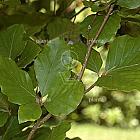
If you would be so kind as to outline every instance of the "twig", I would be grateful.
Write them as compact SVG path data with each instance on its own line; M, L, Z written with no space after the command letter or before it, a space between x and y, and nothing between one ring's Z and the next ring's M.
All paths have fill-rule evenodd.
M85 94L95 87L95 83L93 84L85 90Z
M91 55L92 47L95 45L96 41L97 40L105 25L108 20L111 13L113 9L114 5L115 4L111 5L106 16L105 17L98 31L95 36L95 37L92 41L88 48L88 51L87 52L84 60L85 60L83 64L82 68L78 77L79 82L81 80L87 65L90 55Z
M82 8L82 9L70 18L73 19L74 17L76 18L77 14L78 15L83 11L89 7L87 7L86 6Z
M42 119L37 121L37 124L36 122L28 136L27 140L31 140L33 137L38 128L49 119L49 118L53 115L49 114L47 115Z

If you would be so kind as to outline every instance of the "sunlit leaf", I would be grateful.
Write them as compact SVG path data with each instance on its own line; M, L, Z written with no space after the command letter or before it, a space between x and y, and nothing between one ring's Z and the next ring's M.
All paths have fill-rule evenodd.
M140 48L139 46L140 42L140 38L134 38L127 36L123 36L116 38L111 44L111 45L107 59L105 70L105 71L102 77L100 78L99 79L96 84L99 86L102 86L111 89L119 90L123 90L127 91L135 89L140 89Z

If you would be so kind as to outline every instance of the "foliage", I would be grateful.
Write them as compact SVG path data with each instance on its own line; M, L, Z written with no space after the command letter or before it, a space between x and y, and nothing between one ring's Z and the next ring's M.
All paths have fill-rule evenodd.
M107 88L111 90L116 90L131 91L135 89L140 90L139 83L139 72L140 68L139 47L140 39L139 32L133 33L132 29L138 30L140 29L139 18L140 10L139 12L140 1L120 0L101 0L93 1L65 0L27 0L1 0L0 3L0 90L0 135L3 140L16 139L26 139L30 140L33 139L37 140L41 139L50 140L64 140L66 137L66 133L70 128L70 123L63 121L65 117L76 109L84 97L84 94L91 90L95 85ZM88 89L82 78L87 67L98 75L96 82ZM80 23L75 22L79 14L83 12L87 8L91 9L90 15L88 16ZM83 65L81 70L77 73L73 70L79 65L79 61ZM103 56L101 52L108 53L106 61L102 61ZM55 123L46 123L46 121L51 122L56 117L60 119ZM76 9L81 6L81 10L76 13Z

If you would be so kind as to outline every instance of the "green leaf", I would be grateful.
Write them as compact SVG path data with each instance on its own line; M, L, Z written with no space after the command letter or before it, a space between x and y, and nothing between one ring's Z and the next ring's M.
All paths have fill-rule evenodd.
M10 27L7 30L0 32L0 55L8 57L14 59L20 54L25 47L25 41L23 41L24 31L24 29L22 25L14 25Z
M140 7L140 0L118 0L117 4L121 6L121 7L125 7L130 9L134 9Z
M0 56L0 72L1 76L0 79L0 83L2 91L3 94L7 95L9 100L13 103L21 105L22 104L30 103L31 102L35 102L35 93L33 89L33 86L31 80L29 76L26 72L19 69L13 60Z
M45 25L35 25L37 26L24 25L24 26L27 36L32 36L36 33L41 32L41 31L44 26Z
M11 113L9 111L9 106L7 97L0 92L0 111L7 112Z
M0 92L0 127L1 127L6 123L10 113L9 106L8 102L7 97Z
M131 22L129 21L125 23L126 31L125 29L127 35L128 34L131 36L136 37L140 36L140 22Z
M46 109L52 114L56 116L59 115L67 115L76 109L80 102L81 102L84 92L84 87L82 83L75 80L71 80L67 79L63 78L65 79L60 79L56 80L54 85L52 85L52 88L48 89L48 94L47 99L44 105L45 105Z
M29 66L29 69L28 73L32 81L34 88L36 88L38 84L37 81L34 68L34 66L33 64L30 68Z
M67 72L69 71L67 67L65 65L62 60L63 55L67 54L66 55L66 57L69 58L69 49L65 42L57 38L53 40L48 43L48 47L47 45L42 52L37 58L35 61L35 69L36 75L41 92L42 96L47 95L47 90L50 88L52 88L53 84L57 78L60 78L62 72Z
M33 12L28 14L15 13L17 14L8 15L4 16L6 15L0 15L0 27L6 27L10 26L14 24L19 24L30 25L31 27L44 25L45 22L47 24L50 19L50 17L46 14L39 13Z
M19 67L25 67L32 62L34 58L38 55L41 50L42 49L38 46L40 45L38 45L34 42L31 40L30 39L27 43L26 47L25 48L19 58L18 63L17 63Z
M6 112L1 112L0 110L0 127L1 127L6 123L9 116L10 115Z
M19 108L18 113L18 117L19 123L23 123L29 121L35 121L38 117L39 119L42 113L40 106L36 103L31 103L29 104L21 105Z
M15 135L20 133L20 127L19 129L18 121L16 117L11 117L8 123L8 125L4 134L2 138L4 140L8 140L14 137Z
M73 56L73 58L79 61L83 64L84 62L85 57L88 49L88 47L82 43L76 43L78 44L70 45ZM93 71L98 73L102 65L102 62L100 54L96 51L97 50L92 49L91 55L88 62L87 67L89 69Z
M47 97L47 99L45 103L45 106L50 113L54 115L66 115L73 111L79 104L80 103L83 96L84 91L84 87L82 83L74 80L70 80L70 71L68 68L71 61L69 47L65 44L66 43L58 38L49 42L48 45L41 54L40 54L35 62L35 70L40 89L41 93L44 97L44 98Z
M52 129L52 132L50 136L50 139L47 140L64 140L64 139L66 136L66 132L71 128L71 124L67 122L62 122L61 124L57 126Z
M105 71L102 77L99 78L96 84L96 85L105 87L111 89L128 91L131 90L136 89L140 90L140 48L139 46L140 42L140 38L134 38L127 36L122 36L117 38L111 43L110 47L111 46L109 51L106 64Z
M62 123L55 127L54 126L52 130L51 130L48 128L44 128L40 129L38 133L35 137L35 140L64 140L66 136L66 132L70 129L71 126L70 123L66 122L62 122Z
M0 72L1 76L0 79L0 83L1 89L3 94L7 95L10 102L20 105L22 105L19 112L20 113L19 118L20 122L31 120L35 120L39 118L41 114L40 108L39 110L35 105L33 106L31 105L35 104L36 99L35 98L35 94L31 80L28 74L24 71L20 70L12 59L7 58L0 56ZM26 110L27 106L32 106L32 110L34 110L34 114L31 113L27 115L28 110Z
M40 128L36 133L34 139L37 140L49 140L49 137L51 133L52 133L50 128L46 127L47 128Z
M19 125L17 117L11 117L8 122L7 125L6 130L2 138L4 140L15 140L16 139L17 140L18 135L22 133L23 135L23 133L22 129L27 126L27 124L23 124ZM21 139L22 140L26 140L24 139L23 139L21 136L19 140Z
M116 34L118 29L120 28L120 17L117 15L115 14L111 16L105 25L105 26L102 31L98 38L97 43L98 45L102 45L106 43L111 41ZM92 15L88 16L80 25L80 29L81 33L82 34L87 38L91 39L94 38L102 23L104 19L104 16L97 16L96 18ZM89 30L88 31L89 25L91 29Z
M75 25L69 20L64 18L55 18L55 20L51 21L48 25L47 27L48 31L48 32L50 39L57 38L55 37L61 36L73 34L73 33L76 29Z

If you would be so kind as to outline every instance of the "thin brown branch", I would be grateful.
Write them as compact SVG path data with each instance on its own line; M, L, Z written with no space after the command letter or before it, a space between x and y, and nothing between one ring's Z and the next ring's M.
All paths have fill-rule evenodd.
M81 10L71 17L71 19L76 18L77 14L78 15L86 9L89 8L85 6L85 8L84 6Z
M87 65L89 58L91 54L92 48L95 44L104 27L107 22L112 11L114 6L114 5L115 4L111 5L106 16L105 17L98 31L95 36L95 37L92 41L88 48L88 51L87 52L84 60L85 60L83 64L82 68L78 77L79 82L81 80Z
M29 134L27 140L32 140L32 139L35 134L35 133L39 127L43 124L48 120L49 120L52 115L51 114L47 114L43 119L37 121L37 124L36 122Z
M85 90L85 95L87 93L95 87L95 84L93 84Z

